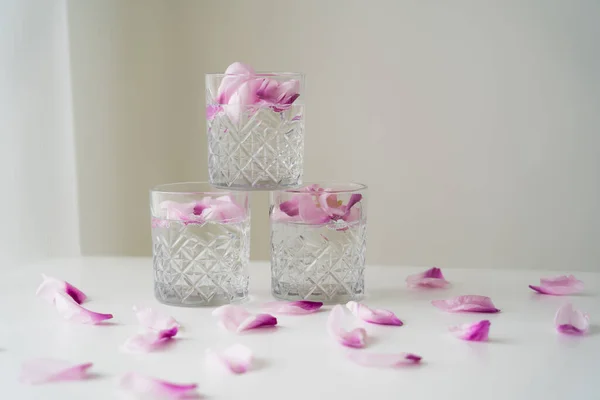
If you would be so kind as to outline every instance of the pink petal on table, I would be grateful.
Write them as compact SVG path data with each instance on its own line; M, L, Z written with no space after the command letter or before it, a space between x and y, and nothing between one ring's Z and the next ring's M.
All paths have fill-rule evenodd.
M354 301L349 301L346 305L353 315L360 319L370 323L383 325L387 325L402 326L403 322L392 312L387 310L381 309L372 309L363 304L358 303Z
M133 310L139 322L143 327L158 331L163 330L168 330L174 327L180 327L179 323L172 317L161 312L155 309L148 307L144 307L134 306Z
M474 295L465 295L445 300L436 300L432 301L433 305L441 310L448 312L469 312L492 313L500 312L500 310L496 308L489 297Z
M282 301L270 302L263 305L263 308L270 312L275 313L298 315L313 313L317 311L322 307L323 303L313 301L301 300L299 301Z
M575 309L569 302L559 308L555 317L555 324L558 331L562 333L571 334L585 334L589 329L589 315L580 311Z
M489 320L484 320L474 323L470 323L452 327L448 329L453 332L461 339L469 341L487 341L488 339L489 330L491 323Z
M254 70L249 66L239 62L235 62L226 69L225 74L230 76L223 77L217 92L217 103L222 104L228 104L230 99L233 95L243 83L252 78L255 74Z
M148 352L156 349L164 345L172 339L178 332L178 326L171 327L173 328L156 331L151 330L143 333L136 334L128 339L123 346L123 349L127 351L140 352Z
M222 351L214 351L209 349L207 352L207 360L213 364L219 364L226 367L230 371L237 374L245 373L250 369L253 357L252 351L246 346L240 344L236 344Z
M20 377L20 382L31 384L36 384L56 381L71 380L79 380L87 378L87 370L93 365L92 363L74 364L67 361L52 359L34 359L26 362L22 365L22 369Z
M350 331L346 331L342 326L345 315L343 306L339 305L335 305L331 311L327 323L327 330L332 337L341 344L348 347L359 348L365 347L366 343L367 333L364 328L356 328Z
M357 364L368 367L384 367L391 368L412 365L419 364L422 358L420 356L408 353L389 354L371 353L360 351L353 351L348 354L348 358Z
M540 286L529 285L530 288L542 294L555 295L568 295L581 292L584 288L584 283L576 278L572 275L567 275L553 277L540 279Z
M290 200L282 202L279 207L280 210L289 216L295 216L299 215L299 200L298 196L293 196Z
M214 119L216 115L220 113L224 109L219 105L208 105L206 108L206 119L210 121Z
M103 321L113 318L112 314L103 314L90 311L75 302L71 297L63 293L57 292L55 298L55 305L57 310L62 317L73 322L88 324L97 324Z
M67 293L76 303L81 304L86 300L87 296L79 289L67 282L42 274L43 281L36 291L36 295L53 304L56 291L57 292Z
M217 316L224 328L230 331L238 333L248 330L257 328L268 327L277 325L277 319L273 316L269 314L252 314L242 307L240 306L226 305L218 308L213 311L213 316Z
M172 399L191 398L191 396L196 395L197 384L178 384L158 379L133 372L130 372L123 375L120 379L119 386L121 390L140 396L144 396L144 399L149 398Z
M314 200L314 196L306 194L298 195L299 216L302 221L308 224L321 224L329 222L331 218L320 206L316 204Z
M413 288L421 287L426 288L442 288L447 287L449 283L444 277L440 268L434 267L424 272L408 276L406 279L407 286Z

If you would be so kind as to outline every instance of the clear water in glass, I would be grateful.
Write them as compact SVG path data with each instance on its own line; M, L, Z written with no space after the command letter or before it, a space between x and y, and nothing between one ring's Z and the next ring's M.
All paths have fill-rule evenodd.
M323 225L314 225L295 222L271 221L271 251L272 293L274 297L286 300L310 300L328 303L341 303L362 298L364 293L364 275L366 244L366 220L360 220L350 223L338 221Z
M185 224L185 222L154 218L152 222L153 254L155 293L156 298L164 304L183 306L211 306L239 302L247 298L249 282L247 267L249 259L250 239L250 218L234 222L220 222L210 221L203 224Z
M274 190L279 188L294 187L301 183L303 172L304 134L304 105L298 104L277 113L270 108L257 108L253 106L247 106L241 111L239 121L232 120L226 112L219 113L212 119L207 121L209 157L208 164L210 183L218 187L251 190Z

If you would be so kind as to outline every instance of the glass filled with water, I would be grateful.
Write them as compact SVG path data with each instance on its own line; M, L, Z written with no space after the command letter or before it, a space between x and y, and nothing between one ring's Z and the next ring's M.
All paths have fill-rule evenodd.
M217 187L247 190L272 190L298 186L301 182L303 173L304 145L304 75L299 73L254 73L250 74L206 74L206 105L208 148L208 163L209 181Z
M362 298L364 294L364 279L366 244L366 224L367 220L366 203L367 186L357 183L319 183L300 188L273 192L271 196L270 221L271 231L271 289L274 297L285 300L310 300L328 303L341 303Z
M239 302L247 298L249 284L248 269L250 242L250 214L248 194L244 192L215 189L208 184L191 182L161 185L154 188L150 193L153 254L154 288L155 297L164 304L179 306L211 306Z

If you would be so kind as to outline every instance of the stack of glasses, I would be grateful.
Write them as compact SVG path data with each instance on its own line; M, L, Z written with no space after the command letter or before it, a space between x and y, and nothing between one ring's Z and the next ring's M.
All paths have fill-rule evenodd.
M256 73L244 64L234 63L222 74L206 74L206 86L209 183L177 183L158 186L151 191L152 230L155 296L161 303L179 306L212 306L241 302L247 298L249 287L250 219L249 192L259 190L270 191L271 262L271 290L274 297L285 300L311 300L338 304L363 297L366 241L366 186L358 183L314 183L302 186L304 142L304 75L295 73Z

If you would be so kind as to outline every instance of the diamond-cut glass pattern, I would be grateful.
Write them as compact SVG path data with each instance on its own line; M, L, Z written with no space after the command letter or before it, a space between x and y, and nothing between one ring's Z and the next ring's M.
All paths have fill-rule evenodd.
M216 186L247 189L266 190L295 186L301 183L303 170L304 132L304 105L293 105L288 109L277 113L268 107L258 108L249 106L242 110L239 120L232 119L226 112L221 111L211 120L207 120L208 145L209 153L208 166L210 183Z
M285 222L271 222L271 254L272 292L275 297L287 300L312 300L330 303L340 303L362 298L364 291L364 273L366 246L366 220L354 222L348 229L336 229L335 225L319 226Z
M247 297L249 281L247 267L249 259L250 235L250 221L248 217L245 221L232 223L208 222L204 224L185 224L175 221L164 221L152 229L155 295L158 300L166 304L184 306L200 306L225 304L240 301Z

